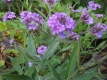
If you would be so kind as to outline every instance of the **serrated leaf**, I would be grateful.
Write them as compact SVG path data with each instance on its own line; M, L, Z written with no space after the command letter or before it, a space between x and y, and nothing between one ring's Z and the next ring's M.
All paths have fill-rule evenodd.
M50 43L46 52L43 56L42 58L45 60L46 60L52 56L59 45L59 42L55 41L59 38L58 37L56 38Z
M27 50L30 55L35 55L36 53L36 49L34 41L30 33L28 36L28 43Z
M22 71L21 67L20 64L19 64L17 59L11 58L10 57L12 64L13 68L20 74L22 74L23 69Z

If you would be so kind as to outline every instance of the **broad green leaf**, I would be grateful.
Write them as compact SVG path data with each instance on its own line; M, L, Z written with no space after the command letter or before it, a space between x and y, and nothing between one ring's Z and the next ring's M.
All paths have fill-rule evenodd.
M80 4L80 1L82 0L73 0L76 4Z
M5 62L2 60L0 60L0 67L4 65Z
M77 63L79 68L79 61L78 63L79 59L80 49L79 43L76 43L75 47L73 49L72 56L71 54L70 59L67 66L66 74L66 78L69 79L70 76L74 73L76 69L76 67Z
M55 76L57 80L62 80L60 77L60 76L57 72L51 65L52 64L48 63L48 66L53 75Z
M0 21L0 31L6 31L7 29L7 27L5 23Z
M29 58L35 60L35 61L39 61L39 59L35 56L31 56L30 53L29 55L27 51L22 48L18 46L15 46L16 50L21 54L19 55L23 55L27 60Z
M35 80L31 78L31 77L23 75L13 75L9 74L11 75L3 75L2 77L7 80Z
M30 67L25 71L24 75L32 76L33 72L34 74L35 68L36 67L32 66Z
M65 47L61 49L62 52L67 50L71 48L72 44L66 46L63 46Z
M35 80L43 80L43 77L38 75L36 75L35 78Z
M0 76L0 80L3 80L2 77L3 76Z
M55 41L59 38L58 37L56 38L52 41L48 47L47 51L46 52L43 56L42 58L45 60L46 60L52 56L59 45L59 42Z
M16 70L13 69L9 69L7 70L3 70L2 74L1 72L0 75L5 75L10 74Z
M79 79L84 80L92 80L90 79L94 80L92 79L94 76L95 78L98 73L99 72L96 72L97 70L96 66L95 68L90 69L86 71L85 70L85 74L84 72L83 74L76 77L71 80L81 80Z
M97 73L95 72L91 73L86 74L86 73L77 77L76 77L71 80L81 80L79 79L84 80L89 80L94 77L95 77Z
M104 41L100 43L96 48L98 50L102 48L106 42L107 41Z
M16 59L10 58L12 63L13 68L20 74L22 74L23 69L22 71L20 64L18 63L18 59Z
M36 55L36 49L35 44L33 38L31 34L29 34L28 37L28 41L27 52L31 55Z

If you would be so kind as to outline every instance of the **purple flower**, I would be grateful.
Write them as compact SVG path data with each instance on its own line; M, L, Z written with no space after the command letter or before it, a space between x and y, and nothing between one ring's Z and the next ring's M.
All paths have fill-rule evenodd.
M79 40L79 35L76 33L72 32L69 38L71 40Z
M103 18L105 16L102 14L97 14L95 15L99 18Z
M14 12L8 12L3 16L3 20L4 22L8 20L12 19L16 17Z
M91 10L96 10L97 8L101 8L101 5L97 4L94 3L94 1L90 1L89 3L88 1L88 8Z
M103 23L101 26L102 26L103 30L103 31L107 30L107 25Z
M39 24L43 24L43 20L44 21L42 17L38 14L37 13L33 13L26 11L24 11L20 13L20 17L22 18L22 21L26 26L29 30L36 30L36 29Z
M81 12L81 11L77 9L78 10L72 10L74 13Z
M84 8L82 12L81 19L82 21L88 24L93 24L94 23L94 19L91 17L90 13L87 12L87 8Z
M15 40L11 40L9 41L11 48L15 42L13 41Z
M61 33L59 36L61 37L59 38L65 39L63 38L68 38L70 40L78 40L79 39L79 35L78 34L73 32L69 32L69 34L67 36L65 33Z
M24 11L20 13L20 17L23 19L30 18L32 15L32 13L27 11Z
M31 66L33 65L32 62L28 62L28 65Z
M8 2L11 2L11 0L3 0L7 3Z
M38 47L37 51L39 54L43 54L47 51L47 47L43 45L39 47Z
M55 5L56 1L57 0L45 0L45 2L48 6L53 7Z
M62 12L63 13L58 13L58 12L50 16L47 22L47 24L52 32L53 35L59 34L63 32L69 30L67 29L73 30L75 28L76 24L75 20L74 20L66 15L66 14Z
M90 31L91 31L91 35L92 33L93 35L99 37L97 38L101 38L105 30L107 30L107 25L98 23L96 25L92 27Z

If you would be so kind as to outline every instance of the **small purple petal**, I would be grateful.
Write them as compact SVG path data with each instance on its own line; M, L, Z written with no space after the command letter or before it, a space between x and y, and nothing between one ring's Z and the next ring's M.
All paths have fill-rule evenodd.
M32 62L28 62L28 65L31 66L33 65Z

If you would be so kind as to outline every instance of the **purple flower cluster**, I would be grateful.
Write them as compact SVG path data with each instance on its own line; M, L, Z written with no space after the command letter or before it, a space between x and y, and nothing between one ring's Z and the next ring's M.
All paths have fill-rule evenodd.
M69 39L70 40L79 40L79 35L76 33L72 32L67 36Z
M24 11L20 13L20 17L22 18L22 21L26 26L29 30L36 30L36 29L38 25L43 23L43 18L37 13L33 13L26 11Z
M94 23L94 19L92 18L90 13L88 13L87 8L84 8L82 11L81 20L86 23L89 24L93 24Z
M39 47L38 47L37 51L39 54L43 54L47 51L47 47L43 45Z
M11 0L3 0L7 3L8 2L11 2Z
M77 13L78 12L82 12L78 9L74 10L72 10L72 12Z
M56 1L57 0L45 0L45 2L48 6L53 7L55 5Z
M102 14L96 14L97 18L103 18L105 16Z
M96 10L97 8L101 8L101 5L94 3L94 1L89 1L88 4L88 8L91 10Z
M96 25L92 27L90 31L91 31L91 35L92 33L93 35L99 37L97 38L101 38L105 30L107 30L107 25L106 24L102 24L98 23Z
M74 20L66 15L66 14L62 12L63 13L57 13L59 12L56 13L49 17L48 22L47 20L47 24L50 28L50 30L51 30L53 35L59 34L63 34L62 33L67 31L70 30L71 30L71 31L75 28L76 24L75 20Z
M16 17L14 12L8 12L3 16L3 20L4 22L8 20L12 19Z

